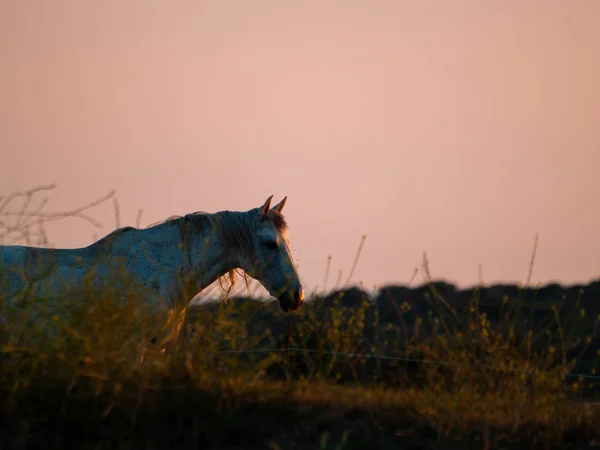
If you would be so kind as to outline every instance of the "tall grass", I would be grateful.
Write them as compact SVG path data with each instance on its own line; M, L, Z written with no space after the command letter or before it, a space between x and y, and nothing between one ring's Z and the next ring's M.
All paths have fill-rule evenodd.
M0 447L26 448L32 444L59 447L71 438L94 448L144 448L153 438L152 426L140 429L140 423L157 424L152 413L166 420L165 433L193 443L208 439L215 448L232 433L257 438L257 448L284 448L300 441L310 448L361 448L363 442L393 447L411 442L431 442L430 446L473 445L488 449L497 443L518 446L524 443L551 445L566 439L583 446L598 438L599 411L592 404L577 402L586 386L583 379L567 377L596 336L598 319L588 318L578 302L568 311L559 305L550 307L525 296L525 285L516 298L502 297L499 318L493 321L484 310L492 305L483 303L479 286L465 304L451 304L433 281L425 254L420 270L427 286L422 299L381 296L378 302L362 291L347 289L324 295L313 294L299 313L286 316L273 304L247 299L212 303L172 311L166 316L155 316L136 306L134 284L131 288L131 301L120 302L110 294L65 298L59 315L55 309L41 307L43 298L6 309L0 325L1 374L0 403L6 429L0 429ZM58 216L27 210L37 189L0 199L0 214L5 213L11 200L25 198L20 215L3 214L3 236L26 238L34 221L40 229L49 218L76 215L94 223L82 207ZM165 352L153 342L158 334L178 340ZM534 324L536 307L548 313ZM430 306L425 314L419 313L421 300ZM355 268L364 240L363 236L351 271ZM534 247L528 280L536 257ZM360 300L347 303L351 293ZM360 424L362 432L351 431ZM112 432L101 432L108 425ZM175 416L180 422L168 422Z

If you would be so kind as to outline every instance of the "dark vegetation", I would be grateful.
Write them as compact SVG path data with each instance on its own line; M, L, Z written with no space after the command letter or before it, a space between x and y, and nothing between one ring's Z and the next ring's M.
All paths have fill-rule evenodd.
M568 288L554 284L537 288L497 286L458 290L448 283L430 282L415 288L388 285L371 298L355 287L311 298L299 313L285 316L274 303L238 298L188 308L187 312L175 311L165 321L137 309L134 301L123 304L106 295L64 299L62 315L44 312L43 299L22 305L0 320L0 449L335 449L592 448L600 446L600 378L595 377L600 351L600 281ZM32 194L54 188L50 185L0 199L0 239L36 239L39 246L45 243L44 222L74 216L95 223L81 208L63 213L44 213L41 206L28 212ZM175 335L181 329L180 338L163 353L152 341L158 328L165 335ZM16 198L25 198L19 220L9 220L7 205ZM424 262L426 280L432 280Z
M93 302L79 312L87 315L71 323L97 323L86 336L71 328L59 342L39 341L32 329L19 352L8 342L3 348L0 419L0 448L288 448L494 448L500 445L504 448L588 448L600 439L600 409L594 404L600 381L594 377L600 346L600 337L595 333L600 313L600 281L584 286L549 285L538 289L521 289L516 286L496 286L461 291L446 283L431 283L415 288L387 286L372 298L355 287L310 299L299 314L285 316L274 303L238 298L188 308L179 342L165 353L143 345L145 332L134 339L129 327L140 327L140 322L125 324L128 311L104 303L102 314L93 313ZM174 315L167 326L176 327L182 316ZM107 308L114 308L112 321L106 318Z

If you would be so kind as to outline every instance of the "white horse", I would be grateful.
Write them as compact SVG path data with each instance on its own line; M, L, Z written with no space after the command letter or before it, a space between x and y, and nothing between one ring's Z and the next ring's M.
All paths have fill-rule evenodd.
M123 279L134 282L136 298L143 305L164 313L178 306L185 307L199 292L227 273L233 277L234 269L240 269L259 281L278 302L282 311L291 312L301 307L304 299L304 291L291 255L285 220L281 213L287 197L271 209L271 195L262 206L245 212L222 211L212 214L199 212L173 217L144 229L120 228L87 247L74 249L53 249L22 246L0 246L0 314L7 305L17 305L28 296L44 299L49 304L60 305L60 298L92 293L97 296L118 294L126 289Z

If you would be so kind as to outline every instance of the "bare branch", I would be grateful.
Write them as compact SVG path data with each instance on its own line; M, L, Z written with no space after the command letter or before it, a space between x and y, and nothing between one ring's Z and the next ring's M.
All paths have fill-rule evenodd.
M48 239L43 225L48 222L64 219L70 217L76 217L86 221L98 228L102 228L102 224L86 214L86 211L106 201L115 195L116 191L114 190L96 200L74 209L66 211L52 212L43 212L42 209L48 204L48 198L43 198L39 205L31 210L30 209L34 195L40 192L55 189L56 183L31 188L33 189L16 192L7 196L0 196L0 214L4 217L0 222L0 242L6 238L14 242L25 239L29 243L32 237L38 238L41 244L47 244ZM22 206L17 210L7 210L7 208L16 198L25 198ZM37 232L32 231L36 226L40 230ZM15 222L10 221L11 217L16 217Z
M2 199L4 199L0 204L0 211L2 211L14 198L28 196L44 190L51 190L55 188L57 184L53 183L52 184L39 186L25 191L19 191L12 194Z

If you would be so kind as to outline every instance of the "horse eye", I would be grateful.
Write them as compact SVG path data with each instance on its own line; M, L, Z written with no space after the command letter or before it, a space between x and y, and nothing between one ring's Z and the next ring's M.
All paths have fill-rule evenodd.
M265 241L264 245L270 249L277 249L278 247L277 242L275 241Z

